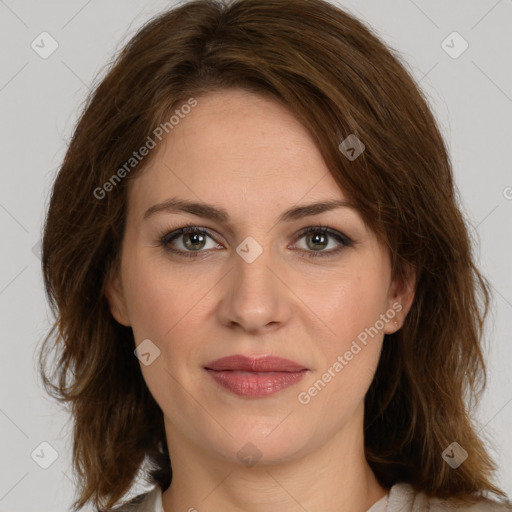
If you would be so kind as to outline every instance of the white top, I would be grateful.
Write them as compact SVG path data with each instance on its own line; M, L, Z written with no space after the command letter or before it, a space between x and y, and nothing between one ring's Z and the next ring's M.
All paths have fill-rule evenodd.
M410 485L406 483L399 483L392 486L387 495L370 507L366 512L438 512L458 510L465 512L512 512L512 504L502 504L489 500L473 505L467 505L460 507L456 507L448 500L442 500L434 498L428 498L424 493L416 493ZM127 504L117 510L120 512L164 512L162 501L162 491L158 485L154 489L148 492L142 502L135 504Z

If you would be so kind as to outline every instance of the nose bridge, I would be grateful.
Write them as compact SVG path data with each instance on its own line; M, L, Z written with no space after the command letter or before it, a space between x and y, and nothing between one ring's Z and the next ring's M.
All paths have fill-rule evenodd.
M220 309L225 320L229 323L236 323L248 330L257 330L264 327L269 323L282 322L286 308L286 289L277 277L281 267L271 248L271 236L262 237L248 236L237 246L233 261L234 268L231 273L229 291L223 298L223 305Z
M276 258L273 257L271 245L271 236L263 237L261 234L257 239L253 236L246 237L236 248L235 266L236 282L235 286L244 294L255 294L259 295L261 299L270 300L278 290L275 290L276 280L275 275L277 263ZM268 293L269 297L265 297Z

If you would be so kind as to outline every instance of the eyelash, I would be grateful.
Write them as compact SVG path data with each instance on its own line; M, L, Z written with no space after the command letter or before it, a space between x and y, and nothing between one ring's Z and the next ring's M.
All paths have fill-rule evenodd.
M297 241L310 233L319 233L324 235L328 235L340 243L342 247L328 251L309 251L302 249L299 250L306 253L306 257L327 257L336 255L345 247L349 247L353 245L353 241L346 236L333 229L319 225L305 228L299 232ZM172 248L168 244L180 236L187 233L202 234L207 236L213 239L212 235L204 228L198 227L193 224L188 224L183 227L170 232L166 231L162 232L159 237L159 241L158 245L163 247L166 251L177 254L184 257L191 258L197 258L202 251L184 251Z

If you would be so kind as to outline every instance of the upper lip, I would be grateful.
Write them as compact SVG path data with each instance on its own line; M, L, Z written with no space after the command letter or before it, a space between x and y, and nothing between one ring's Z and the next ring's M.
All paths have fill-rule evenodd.
M259 372L295 372L308 369L302 365L290 360L274 356L254 357L249 357L242 355L234 355L221 358L206 364L204 368L218 371L233 370Z

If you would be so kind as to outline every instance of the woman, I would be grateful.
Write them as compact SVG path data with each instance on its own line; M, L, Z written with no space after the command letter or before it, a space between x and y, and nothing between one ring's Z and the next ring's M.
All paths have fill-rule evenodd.
M147 510L152 512L258 510L358 511L433 510L512 510L491 478L495 467L470 420L465 396L476 397L484 384L485 368L479 343L488 306L489 286L474 264L465 222L455 199L452 173L446 147L423 95L396 56L367 27L343 11L321 0L239 0L228 4L199 0L165 12L144 26L125 47L87 102L56 180L47 215L42 251L45 286L57 318L41 352L41 372L49 393L72 404L74 427L73 459L80 486L74 511L91 502L102 510ZM124 499L141 471L154 489L128 502ZM54 384L44 368L46 351L52 347L60 353Z

